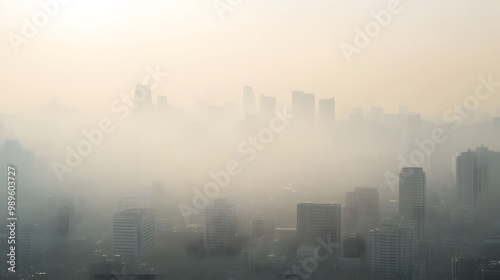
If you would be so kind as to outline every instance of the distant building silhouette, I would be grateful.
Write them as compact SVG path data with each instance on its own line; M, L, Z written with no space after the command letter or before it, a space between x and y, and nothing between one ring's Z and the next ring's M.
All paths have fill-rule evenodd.
M259 108L260 116L263 120L269 120L271 117L275 115L276 107L276 97L270 97L266 96L262 93L260 96L260 104Z
M320 121L326 124L332 124L335 120L335 98L330 98L328 99L319 99L318 104L318 112Z
M256 114L256 102L252 87L248 86L244 86L243 89L243 99L244 111L244 115L251 115Z
M296 116L298 120L309 121L313 121L315 118L315 94L306 94L302 91L292 91L292 114Z

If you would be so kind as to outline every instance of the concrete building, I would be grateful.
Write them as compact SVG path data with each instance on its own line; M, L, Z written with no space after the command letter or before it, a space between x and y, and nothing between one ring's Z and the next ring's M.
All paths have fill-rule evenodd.
M426 181L426 175L422 168L414 167L404 167L401 171L399 179L399 215L400 215L407 219L415 221L415 242L425 239L425 209L426 205L425 201Z
M370 279L385 280L396 280L405 279L411 274L413 261L414 249L414 229L409 221L402 219L384 219L381 223L380 229L372 230L368 232L368 256Z
M215 199L213 205L208 206L205 211L205 230L204 234L205 246L206 255L230 253L234 249L236 230L236 218L234 206L228 204L225 199Z
M353 192L346 192L346 203L343 211L344 217L344 232L347 234L355 233L361 236L366 237L368 230L375 229L378 225L380 219L379 202L379 194L376 188L361 188L357 187Z
M339 244L340 248L341 238L341 206L338 204L324 204L300 203L297 206L297 233L298 247L305 246L318 245L318 239L326 240L330 239L332 243Z
M119 255L125 258L130 259L142 260L152 255L154 252L156 244L156 230L155 219L156 217L154 209L127 209L113 216L113 246L114 254Z

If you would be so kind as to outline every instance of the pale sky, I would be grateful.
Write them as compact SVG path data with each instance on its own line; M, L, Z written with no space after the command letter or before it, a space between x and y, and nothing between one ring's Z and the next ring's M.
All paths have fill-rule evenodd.
M354 27L362 28L373 19L371 12L386 9L390 1L342 0L244 0L232 10L224 13L225 21L220 20L211 0L121 1L74 0L59 5L59 10L16 53L9 40L10 34L22 35L23 16L32 21L33 15L43 10L36 1L0 1L0 66L0 113L27 113L55 98L64 105L84 113L106 113L112 101L122 94L130 92L137 78L145 75L145 68L157 66L170 74L152 94L167 95L171 104L191 110L199 99L221 104L226 101L242 103L242 85L252 85L256 94L278 97L278 106L289 106L293 89L316 94L317 98L336 98L338 115L345 116L355 107L385 107L387 113L396 113L399 105L407 105L414 111L439 115L474 92L479 76L493 75L495 81L500 81L500 1L466 1L462 0L424 1L400 0L402 11L393 16L389 24L358 54L353 54L351 64L346 61L339 46L342 41L353 45ZM500 102L500 90L480 105L480 109L492 113Z

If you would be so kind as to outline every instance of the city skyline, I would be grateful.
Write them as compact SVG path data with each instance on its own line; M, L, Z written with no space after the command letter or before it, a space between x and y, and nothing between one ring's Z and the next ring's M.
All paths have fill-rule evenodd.
M456 0L293 1L193 0L141 1L123 0L30 0L22 1L0 1L0 78L0 221L0 278L7 280L199 280L500 280L500 76L499 2Z

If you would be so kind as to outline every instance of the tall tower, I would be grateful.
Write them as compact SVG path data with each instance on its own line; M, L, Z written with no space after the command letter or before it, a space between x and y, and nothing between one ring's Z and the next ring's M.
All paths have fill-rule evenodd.
M332 243L340 244L341 240L341 206L338 204L324 204L300 203L297 206L297 232L298 248L302 245L307 246L318 245L318 238L325 240L330 239Z
M308 121L313 121L315 117L315 94L306 94L302 91L292 91L292 114L296 116L299 120Z
M401 171L399 179L399 214L409 220L415 220L415 242L425 239L425 230L424 226L425 212L425 200L426 178L425 173L422 168L416 167L404 167Z
M48 197L48 218L49 230L51 233L53 238L57 240L66 240L71 238L75 236L77 209L76 197Z
M244 86L243 89L243 98L244 112L245 116L247 115L251 115L256 113L256 106L255 95L254 95L252 87L248 86Z
M497 184L500 176L498 171L500 167L500 153L492 151L489 151L487 147L482 146L473 151L469 150L460 154L456 160L456 176L458 199L460 208L471 209L476 208L479 204L480 200L487 200L488 196L498 192L498 188Z
M335 120L335 98L332 98L328 99L319 99L318 104L318 112L320 121L326 124L330 124L334 122Z
M215 199L213 205L208 206L205 211L205 230L204 234L205 246L205 251L208 255L215 254L222 254L229 253L234 249L236 230L236 217L234 207L228 204L225 199Z
M366 237L368 230L378 227L380 217L379 214L379 194L376 188L362 188L358 187L352 192L346 192L346 203L344 209L344 217L345 233L355 233L360 235Z
M260 96L260 107L259 105L260 117L264 120L268 120L273 116L275 115L276 107L276 97L270 97L266 96L262 93Z
M129 259L142 260L152 255L156 245L156 238L155 211L152 209L128 209L114 215L113 220L113 244L114 254L120 255Z

